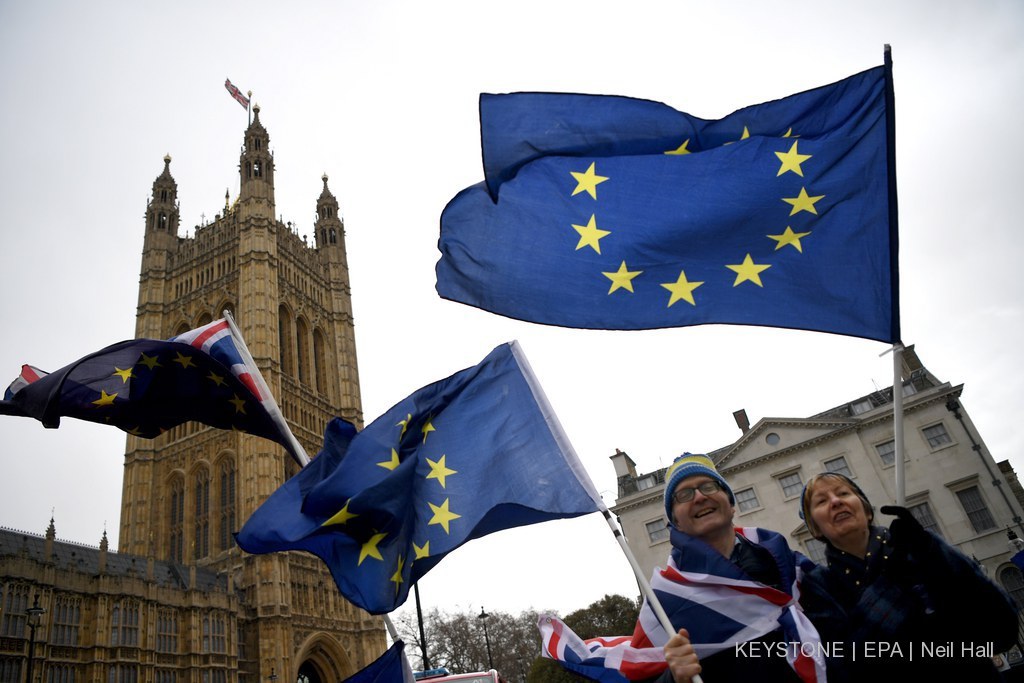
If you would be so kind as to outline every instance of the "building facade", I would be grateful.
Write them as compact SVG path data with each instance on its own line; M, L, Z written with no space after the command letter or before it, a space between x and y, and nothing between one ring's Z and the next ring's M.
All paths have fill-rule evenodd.
M912 346L903 353L905 502L917 519L926 527L980 563L989 577L1001 584L1020 605L1024 605L1024 581L1018 568L1011 563L1013 537L1024 537L1020 487L1007 462L997 464L959 400L964 387L939 381L922 364ZM786 534L791 547L822 563L825 545L811 537L798 515L803 485L813 474L835 470L853 478L877 508L896 502L893 394L891 387L807 418L765 418L750 426L743 410L735 415L742 434L736 442L708 454L734 491L736 502L735 525L765 527ZM630 456L618 450L611 458L618 478L618 497L612 511L618 514L623 531L646 576L663 566L670 550L664 507L665 469L639 474ZM886 526L891 518L876 512L876 519Z
M257 683L279 679L315 683L341 680L368 664L387 648L383 622L343 600L323 562L305 553L244 554L234 543L232 534L298 467L275 442L188 422L151 440L127 436L118 553L108 551L105 534L99 548L57 541L53 520L45 536L0 530L0 683L25 681L29 645L34 649L33 683ZM240 193L210 222L197 226L192 237L180 237L178 189L167 156L147 204L135 337L165 339L231 313L300 444L311 454L318 452L325 424L336 415L361 425L362 415L343 221L325 175L317 203L312 244L275 216L274 161L269 138L256 106L240 152ZM29 628L26 613L37 599L45 613L36 629Z

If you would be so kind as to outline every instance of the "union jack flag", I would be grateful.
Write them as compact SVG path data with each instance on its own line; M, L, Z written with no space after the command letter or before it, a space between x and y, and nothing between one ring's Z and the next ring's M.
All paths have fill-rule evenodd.
M245 363L236 345L228 322L224 319L220 319L172 338L169 341L187 344L213 357L231 370L232 374L247 387L258 400L265 401L265 395L260 389L249 366Z
M33 366L25 364L22 368L21 372L9 386L6 390L4 396L4 400L10 401L16 393L28 385L49 374Z
M778 533L754 527L736 528L737 533L768 550L778 565L784 586L792 586L788 593L750 579L735 565L705 543L672 530L673 551L665 569L655 571L650 584L674 627L687 627L697 656L703 658L782 629L785 642L795 644L785 650L789 664L805 683L824 683L827 678L818 633L798 604L800 580L804 571L813 566L810 560L790 550L784 538ZM542 639L542 655L558 661L571 670L598 681L613 683L651 678L666 669L663 647L669 638L649 604L644 602L633 636L581 639L557 618L542 614L539 623Z
M250 102L249 98L242 94L242 93L236 86L231 83L229 79L225 79L225 87L232 97L248 110Z

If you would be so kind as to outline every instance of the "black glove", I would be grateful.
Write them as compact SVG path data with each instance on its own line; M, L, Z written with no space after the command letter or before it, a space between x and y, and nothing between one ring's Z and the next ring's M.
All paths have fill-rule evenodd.
M895 549L904 550L912 554L926 553L933 543L931 536L907 508L900 506L887 505L880 508L880 513L897 516L889 526L891 541Z
M899 506L882 506L879 511L884 514L896 516L889 528L890 538L894 551L894 574L903 574L901 579L906 582L907 589L916 596L921 603L926 614L934 612L934 602L926 585L926 577L911 570L914 565L925 566L935 544L935 539L923 527L907 508ZM908 556L915 558L917 562L912 562Z

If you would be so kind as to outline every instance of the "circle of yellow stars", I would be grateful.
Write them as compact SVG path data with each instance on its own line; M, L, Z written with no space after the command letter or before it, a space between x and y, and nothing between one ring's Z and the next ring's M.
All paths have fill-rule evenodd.
M781 138L794 138L788 150L773 152L779 162L776 178L791 173L804 178L803 164L811 159L813 155L799 152L799 142L789 129ZM601 255L601 240L613 234L614 230L607 226L599 228L597 215L593 212L586 224L570 224L579 236L574 250L589 248ZM747 282L763 288L762 275L772 264L756 262L748 251L738 263L723 265L735 274L733 288ZM669 293L667 308L682 300L696 307L695 290L704 285L705 281L689 281L684 270L680 270L678 278L673 282L659 283ZM583 172L569 171L576 184L570 196L587 195L595 202L598 198L598 187L612 178L598 174L594 161ZM620 290L634 293L634 280L643 274L643 270L631 270L623 259L617 270L602 273L610 282L608 296ZM796 197L782 197L781 201L789 205L790 218L802 212L818 215L816 205L826 195L812 195L802 186ZM803 253L801 240L811 235L811 231L797 232L787 225L781 233L765 235L776 242L774 252L789 246ZM666 155L687 155L693 153L689 148L690 139L686 139L676 148L665 152ZM744 127L740 141L751 137L748 128Z

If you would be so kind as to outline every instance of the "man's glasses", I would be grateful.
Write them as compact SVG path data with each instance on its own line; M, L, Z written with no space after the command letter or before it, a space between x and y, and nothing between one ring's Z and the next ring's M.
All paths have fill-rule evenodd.
M708 480L694 487L678 488L672 496L672 500L676 503L684 503L692 500L698 490L705 496L709 496L723 489L722 485L717 480Z

